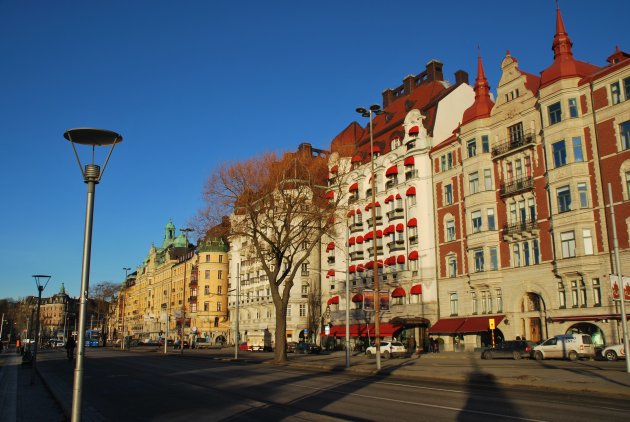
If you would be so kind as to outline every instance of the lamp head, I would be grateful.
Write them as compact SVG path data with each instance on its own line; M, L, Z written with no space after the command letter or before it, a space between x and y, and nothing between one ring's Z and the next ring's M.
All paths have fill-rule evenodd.
M51 277L52 276L46 275L33 275L32 277L35 279L36 285L38 289L39 290L43 291L48 283Z
M115 132L109 130L90 128L76 128L67 130L64 134L64 138L70 141L74 151L76 159L85 182L99 183L110 157L116 144L122 142L122 136ZM92 146L92 159L90 164L86 164L84 169L79 158L75 144ZM108 146L112 145L103 166L102 172L99 165L94 163L95 149L98 146Z
M362 107L358 107L357 109L356 107L356 112L363 115L368 112L367 111L366 109Z
M380 105L376 104L374 104L370 106L370 110L373 112L377 112L381 110L381 109Z

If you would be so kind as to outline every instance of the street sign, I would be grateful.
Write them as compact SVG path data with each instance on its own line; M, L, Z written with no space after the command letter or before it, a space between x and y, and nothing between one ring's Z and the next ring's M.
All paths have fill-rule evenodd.
M494 330L495 328L495 319L493 318L491 318L487 321L489 321L489 328L490 330Z

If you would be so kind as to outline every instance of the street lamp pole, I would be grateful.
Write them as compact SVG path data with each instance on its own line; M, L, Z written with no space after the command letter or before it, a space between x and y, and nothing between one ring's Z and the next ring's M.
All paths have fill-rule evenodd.
M378 254L377 241L376 218L376 212L375 171L374 156L373 133L373 115L383 113L379 105L373 104L367 109L360 107L356 109L357 113L369 118L370 150L371 172L371 182L372 200L371 213L374 260L373 264L374 290L374 305L376 364L377 371L381 370L380 341L380 295L378 275Z
M32 362L31 380L31 384L35 383L34 382L34 374L36 370L37 356L39 336L40 324L40 313L41 301L42 293L49 281L52 276L46 275L34 275L32 276L35 280L38 291L38 295L37 310L35 328L35 337L34 348Z
M122 142L122 136L115 132L107 130L90 128L67 129L63 137L70 141L84 181L87 185L87 195L83 251L81 284L77 357L75 368L73 387L73 396L71 418L72 422L77 422L81 420L81 415L83 380L83 367L85 348L85 330L89 282L94 204L95 188L100 181L116 144ZM92 162L83 167L76 149L75 144L92 146ZM95 150L96 146L111 146L102 170L99 165L94 163Z
M180 228L180 232L183 232L185 235L185 241L184 268L183 291L182 314L182 319L180 341L180 354L183 354L184 348L184 331L186 320L186 305L185 307L186 300L186 296L185 292L186 288L186 271L187 267L188 247L188 233L194 231L193 229L189 228Z

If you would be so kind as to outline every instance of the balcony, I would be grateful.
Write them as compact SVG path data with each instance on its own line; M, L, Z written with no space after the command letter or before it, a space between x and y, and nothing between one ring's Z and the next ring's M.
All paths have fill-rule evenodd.
M395 210L387 212L387 216L389 221L400 219L404 218L404 213L402 208L396 208Z
M514 152L519 150L533 145L535 141L535 134L531 131L526 131L520 135L512 137L509 139L504 141L500 144L493 147L491 153L492 158L497 158L503 155Z
M328 264L334 264L335 262L335 256L328 256L327 261Z
M358 231L363 231L363 222L356 222L358 223L351 224L349 227L351 233L360 232Z
M405 180L408 180L419 177L418 176L418 171L416 170L412 170L410 171L406 171L405 174Z
M364 255L364 251L362 250L358 251L350 252L349 257L350 255L350 259L354 261L354 260L363 259Z
M388 242L387 245L388 247L390 252L396 251L403 250L405 249L404 240L395 240L397 241Z
M531 236L536 236L539 230L538 227L538 222L530 220L530 221L519 222L508 224L504 224L502 232L504 237L508 239L505 240L519 240L526 237Z
M500 197L504 197L516 194L525 191L532 190L534 187L534 181L532 176L526 176L507 183L501 183L499 190Z
M397 178L394 177L386 181L385 185L386 189L388 189L392 188L398 184L398 182Z
M374 253L374 247L369 247L368 249L368 253L370 257L373 257ZM382 254L383 250L383 246L378 244L377 249L378 254Z
M188 298L188 302L191 303L196 303L197 301L197 296L195 295L196 296L191 296Z

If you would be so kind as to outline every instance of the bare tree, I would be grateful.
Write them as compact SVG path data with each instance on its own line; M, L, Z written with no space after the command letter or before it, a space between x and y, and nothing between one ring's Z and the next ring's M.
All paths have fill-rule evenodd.
M296 274L313 250L320 245L321 236L334 233L335 215L341 196L338 182L334 187L326 186L329 173L327 157L313 156L311 150L302 148L295 153L287 153L280 157L273 154L267 154L244 161L221 166L210 177L206 185L204 195L207 207L199 213L206 222L206 232L211 227L216 230L223 215L231 215L231 224L222 226L227 228L227 235L231 240L240 239L248 248L243 252L257 261L268 278L276 315L275 340L275 362L286 362L286 319L287 307Z
M101 321L101 316L103 317L102 324L102 329L101 333L103 344L105 347L107 340L109 334L107 330L107 318L108 320L110 315L111 304L116 301L117 296L120 286L119 284L107 281L103 281L95 285L91 286L89 296L94 306L93 310L97 312L97 321Z

